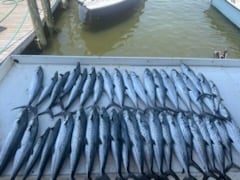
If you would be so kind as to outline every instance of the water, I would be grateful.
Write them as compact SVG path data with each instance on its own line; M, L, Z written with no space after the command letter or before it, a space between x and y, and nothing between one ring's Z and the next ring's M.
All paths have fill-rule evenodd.
M90 30L83 26L79 21L77 4L75 0L71 0L70 7L67 11L63 11L56 21L56 25L59 31L51 40L49 47L42 54L67 55L93 55L116 56L150 56L173 57L213 57L214 50L220 50L227 49L229 53L228 57L233 58L240 58L240 30L238 29L214 8L210 4L210 0L147 0L143 2L133 15L118 24L101 30Z

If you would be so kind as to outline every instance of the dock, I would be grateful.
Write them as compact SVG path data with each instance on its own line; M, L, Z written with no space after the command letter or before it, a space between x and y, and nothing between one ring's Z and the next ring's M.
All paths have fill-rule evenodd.
M10 56L10 55L15 54L21 53L34 39L35 38L35 34L32 22L28 8L27 1L25 0L20 0L12 1L14 0L10 0L6 1L0 1L0 10L1 8L0 15L0 64ZM52 13L53 12L54 12L57 7L58 3L59 5L60 0L50 0ZM37 0L37 3L40 14L42 20L43 22L43 11L40 0Z

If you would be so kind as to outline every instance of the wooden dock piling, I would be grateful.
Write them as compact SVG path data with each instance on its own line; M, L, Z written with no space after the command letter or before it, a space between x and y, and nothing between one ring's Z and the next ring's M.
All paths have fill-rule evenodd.
M50 35L52 35L54 31L55 27L54 29L54 22L52 14L51 9L50 1L48 0L41 0L41 4L43 9L44 14L44 18L48 29Z
M40 18L40 14L39 14L37 5L36 0L27 0L28 4L29 10L31 17L35 32L39 42L40 48L43 48L47 46L47 40L44 32L43 25Z

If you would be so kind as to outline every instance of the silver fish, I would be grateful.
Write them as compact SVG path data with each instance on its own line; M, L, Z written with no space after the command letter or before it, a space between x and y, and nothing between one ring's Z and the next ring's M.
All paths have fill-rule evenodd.
M118 114L115 109L112 110L111 121L111 139L112 137L111 146L112 152L115 163L116 170L119 176L121 177L121 148L122 150L121 143L121 123Z
M58 72L55 72L54 76L51 78L51 80L48 85L46 85L42 91L38 101L37 106L39 105L47 99L47 97L51 95L51 91L52 92L54 87L58 80Z
M123 118L123 114L121 112L120 114L121 130L122 146L122 159L123 165L126 171L127 175L130 173L130 169L129 168L131 151L131 143L127 127L126 123Z
M153 145L154 155L157 165L157 171L160 176L163 172L163 153L164 145L163 138L162 129L159 118L157 112L154 112L153 110L149 110L151 111L148 111L148 115L150 131L153 142Z
M91 111L89 116L88 119L86 134L86 137L87 143L85 147L86 166L87 174L88 178L90 178L90 176L94 163L98 151L99 141L99 114L96 108L94 107Z
M94 87L93 100L95 105L98 103L102 96L104 89L104 80L102 75L100 71L99 73L98 71L96 81Z
M69 75L69 72L66 72L65 74L60 77L62 78L58 78L58 79L52 91L49 102L48 103L46 110L46 112L50 112L53 117L53 115L51 109L56 103L58 99L59 100L60 100L60 96L59 96L62 91L63 87L64 84L66 80Z
M132 80L134 89L139 98L142 100L145 105L148 105L148 99L146 94L145 91L144 87L138 75L134 72L130 72L130 76Z
M202 93L202 88L199 80L197 76L193 70L187 65L182 63L180 66L181 69L183 73L187 75L189 79L190 79L196 88L197 88L200 93Z
M183 80L181 75L174 69L171 72L171 76L173 80L175 83L174 82L176 89L176 90L179 96L183 101L189 111L192 111L192 107L191 102L189 95L189 92L187 87Z
M20 117L17 120L13 125L3 144L0 154L0 176L4 170L7 166L9 162L13 157L14 156L18 146L19 146L22 138L27 127L28 121L28 111L25 107L21 113Z
M100 141L99 148L99 154L100 168L101 176L104 176L105 174L105 168L109 152L109 151L111 147L111 127L110 118L106 109L104 108L102 108L100 113L99 126L99 138L101 142Z
M41 155L44 145L46 142L50 129L51 128L47 128L43 134L39 137L35 145L34 146L33 152L29 158L27 162L26 166L24 170L23 177L23 179L26 179L32 169L36 163L39 159Z
M169 99L174 107L174 108L178 110L179 108L178 96L177 95L176 89L172 81L166 72L166 70L165 72L162 68L160 71L160 72L164 85L164 86L166 89L166 93Z
M24 134L22 139L20 148L17 151L14 158L13 167L11 178L11 179L15 179L20 169L23 165L27 161L30 156L32 152L38 131L39 122L38 121L38 117L34 117L29 123L29 124Z
M61 125L61 119L59 119L56 123L53 128L51 128L49 133L45 144L43 148L42 153L39 164L37 172L37 175L36 179L39 180L40 180L46 166L49 160L52 156L53 150L54 152L54 147L56 139L58 135L59 130Z
M76 83L72 89L69 96L66 104L65 109L68 109L73 103L82 92L84 84L86 80L88 75L87 73L87 69L85 68L83 71L83 72L79 77L76 82Z
M173 141L171 137L170 127L169 126L168 122L166 118L166 114L165 112L161 112L159 115L159 119L162 127L162 133L165 144L164 145L164 153L165 165L165 169L164 174L173 176L176 180L180 179L178 177L172 169L172 165L173 147Z
M205 120L206 126L210 136L212 143L214 155L214 158L217 165L218 169L222 175L225 174L224 169L224 152L220 135L219 134L216 127L212 121L208 118L206 119Z
M96 72L94 67L92 67L89 75L87 78L85 83L83 87L83 91L80 97L80 105L83 106L84 106L84 105L88 99L92 94L93 92L94 86L96 79Z
M222 101L221 94L220 96L220 91L219 90L214 82L210 80L209 83L209 84L211 88L211 90L214 96L217 96L212 100L214 100L214 104L215 110L217 113L219 110L219 106Z
M148 173L151 174L153 173L153 143L150 132L150 128L148 123L145 117L144 118L144 114L139 111L137 111L136 116L140 131L141 134L144 140L143 146L144 152L145 161L148 169Z
M114 90L114 94L115 94L121 107L124 106L125 90L123 79L121 72L116 68L114 69L113 78Z
M213 99L214 97L212 93L211 88L209 83L205 77L202 73L199 73L199 78L200 84L202 88L203 91L201 92L203 93L200 98L202 98L202 100L203 102L210 111L211 113L215 114L215 108L216 110Z
M153 107L155 106L156 102L156 90L155 86L152 72L147 68L144 71L143 75L143 79L144 85L148 99L149 105Z
M73 87L76 82L76 80L77 80L79 76L81 71L80 67L80 63L78 62L76 66L70 74L63 88L62 97L69 93Z
M180 128L178 124L172 115L168 114L167 115L167 119L169 124L171 135L172 138L174 143L173 144L173 149L178 160L183 168L185 173L186 173L186 177L184 178L191 178L190 172L189 169L189 161L188 157L186 144Z
M102 68L101 71L103 76L104 82L104 90L106 93L110 101L110 103L113 103L113 94L114 90L113 83L111 76L108 71L104 68Z
M214 122L215 125L219 135L222 141L223 147L224 145L225 153L227 159L230 163L231 165L232 161L232 155L231 144L231 140L229 136L226 128L223 121L218 119L215 119Z
M240 129L238 125L235 121L225 121L225 123L224 124L227 130L229 137L231 138L233 147L237 150L236 151L240 153Z
M138 169L138 172L141 174L143 174L144 162L144 158L142 141L142 137L140 133L140 132L135 115L130 112L131 111L125 110L123 112L123 117L125 122L127 126L128 132L130 136L129 135L132 145L132 154Z
M70 143L71 143L72 134L74 125L74 120L72 114L73 113L68 113L65 120L64 121L61 125L56 141L54 148L54 153L52 158L51 173L52 179L56 179L61 168L64 162L64 161L68 155L68 153L71 147Z
M200 97L200 93L193 83L192 82L188 77L188 76L183 73L181 74L184 82L188 88L189 94L191 101L197 108L200 113L203 112L203 106L202 99Z
M193 142L193 148L195 151L197 155L198 159L199 159L202 166L201 166L205 174L210 174L209 169L208 163L208 159L206 147L206 143L203 138L201 133L197 125L193 119L189 119L189 126L192 134Z
M188 151L188 155L189 153L191 158L192 141L192 136L191 131L189 126L189 122L186 116L181 112L180 111L177 115L177 122L181 131L185 142L186 142L188 149L190 149L190 154Z
M85 112L83 108L82 108L76 112L76 114L74 122L74 126L72 134L71 144L70 163L70 179L73 178L75 172L80 158L85 146L86 127L87 123L87 117Z
M29 100L28 105L31 105L38 95L40 94L43 87L43 79L44 75L43 70L41 66L39 66L33 80L30 85L29 90Z
M126 89L126 93L131 100L135 107L138 107L137 100L137 95L134 89L133 83L131 78L128 72L127 71L126 69L124 72L123 70L123 76L124 84Z
M203 118L199 119L201 118L197 115L195 114L193 114L193 120L197 125L199 129L204 140L207 144L206 148L207 152L208 161L209 165L209 169L213 171L215 171L214 158L213 158L214 156L213 151L212 142L210 138L210 136L205 123L205 119Z
M159 72L155 69L153 69L153 73L154 81L156 88L156 95L159 102L162 107L166 107L166 90L164 86L162 78Z

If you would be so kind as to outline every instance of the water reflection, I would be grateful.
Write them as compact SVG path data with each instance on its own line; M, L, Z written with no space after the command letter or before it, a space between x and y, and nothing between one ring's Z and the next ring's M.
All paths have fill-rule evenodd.
M124 45L131 36L133 36L135 30L138 26L141 15L143 12L145 2L143 0L136 9L132 13L127 16L122 17L117 19L113 22L107 22L97 26L92 27L88 27L83 25L80 31L80 35L85 47L84 55L102 55L112 50L120 47Z
M233 54L240 51L240 43L239 45L240 40L240 36L236 36L236 34L240 34L240 30L223 15L215 8L212 6L210 6L208 10L204 11L204 12L209 20L209 25L210 23L211 28L215 29L216 31L217 32L221 34L221 36L225 37L225 39L224 46L226 46L225 44L233 44L231 45L229 50L231 55L231 50Z

